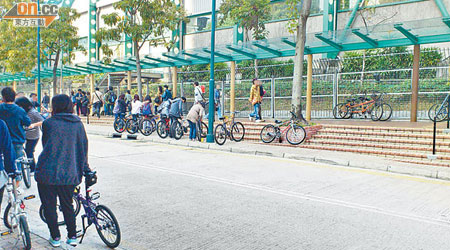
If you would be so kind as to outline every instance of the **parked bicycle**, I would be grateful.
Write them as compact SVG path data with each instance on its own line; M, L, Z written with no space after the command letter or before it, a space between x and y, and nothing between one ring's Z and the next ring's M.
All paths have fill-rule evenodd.
M139 125L139 130L144 136L148 136L155 132L157 128L157 122L158 116L145 116L140 120Z
M236 114L240 112L236 111L232 113L233 115L231 120L228 119L228 117L223 117L218 120L222 120L222 124L217 125L214 130L214 136L216 143L220 145L224 145L228 137L232 140L236 142L239 142L243 140L245 135L245 129L244 125L240 122L236 122L234 116Z
M373 93L369 99L365 92L363 96L360 95L349 99L344 103L340 103L336 105L333 109L333 116L337 119L348 119L352 118L356 115L366 118L369 114L373 121L386 121L390 119L392 115L392 107L388 103L384 102L384 93L379 94Z
M169 135L170 131L170 126L171 126L169 117L165 115L161 115L161 117L157 124L157 126L156 130L158 135L163 139L167 137Z
M35 198L35 195L30 195L22 199L18 193L15 178L21 175L19 172L15 174L8 174L8 181L6 185L6 189L8 194L8 204L4 212L3 219L4 225L10 230L1 234L3 236L11 234L17 231L20 238L26 250L30 250L32 246L28 219L28 215L25 209L26 207L24 201L29 200Z
M292 115L291 119L285 121L281 121L275 120L276 125L269 124L263 127L260 133L261 140L265 143L270 143L277 138L281 141L283 133L288 141L292 145L298 145L302 143L306 138L306 130L302 126L298 124L298 119L296 115L291 111L291 115ZM283 127L286 126L282 131L280 127Z
M449 119L449 108L450 94L448 94L443 102L441 103L436 104L432 105L428 111L428 116L431 121L441 122L445 120Z
M115 118L114 123L114 130L118 133L123 133L126 129L127 122L130 118L130 115L126 116L124 113L122 116L119 116Z
M27 189L28 187L28 190L31 186L31 164L33 159L31 159L27 158L25 151L22 151L22 155L24 155L16 160L16 166L21 169L23 181Z
M108 207L99 204L93 201L100 199L100 195L98 192L91 194L90 186L91 187L96 184L97 180L96 172L93 172L85 174L85 196L81 192L81 187L76 187L74 194L74 207L83 207L85 213L81 215L82 223L82 231L77 237L81 237L80 242L81 245L88 228L92 225L94 225L101 240L110 248L115 248L120 245L121 237L121 233L118 221L112 212ZM45 216L43 216L43 209L41 205L40 212L41 218L45 223ZM58 225L64 225L66 221L58 221ZM79 210L75 210L77 215L80 209Z
M174 122L174 126L173 127L175 131L175 139L180 139L183 135L188 133L189 129L189 124L187 120L184 120L180 121L178 120ZM198 121L196 125L196 137L200 142L202 138L206 138L208 127L203 121ZM181 125L182 131L178 130L180 125Z

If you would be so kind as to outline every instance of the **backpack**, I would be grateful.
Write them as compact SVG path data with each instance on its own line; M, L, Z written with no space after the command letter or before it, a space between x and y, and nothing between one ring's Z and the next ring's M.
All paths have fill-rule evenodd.
M155 103L160 104L161 102L161 97L159 96L157 96L154 100Z
M116 94L113 92L112 91L108 97L108 102L111 103L115 103L115 102L117 98Z
M146 103L148 104L144 104L142 108L142 114L145 116L151 115L152 113L151 107L150 103Z
M262 84L259 88L261 98L262 97L264 96L266 91L264 90Z

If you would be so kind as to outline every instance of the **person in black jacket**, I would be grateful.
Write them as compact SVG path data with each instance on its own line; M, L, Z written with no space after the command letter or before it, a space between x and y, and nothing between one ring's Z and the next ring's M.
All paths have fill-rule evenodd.
M75 187L81 183L83 174L91 171L88 164L88 141L84 127L79 117L72 114L73 112L73 105L69 96L62 94L52 98L52 117L44 121L42 125L42 138L43 150L39 157L35 172L35 178L38 184L38 192L44 209L44 213L51 236L50 243L55 247L59 246L61 237L57 222L56 201L58 196L67 227L68 235L67 244L74 246L76 245L76 230L75 215L72 204L72 198Z
M0 171L5 171L9 173L16 173L16 167L14 163L15 159L15 154L13 146L7 125L4 121L0 120ZM5 188L5 179L0 178L0 207L1 207L3 195ZM2 176L5 177L7 176Z

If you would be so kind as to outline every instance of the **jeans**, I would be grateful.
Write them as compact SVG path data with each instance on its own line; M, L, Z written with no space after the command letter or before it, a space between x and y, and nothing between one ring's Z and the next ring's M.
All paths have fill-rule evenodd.
M34 140L29 140L27 139L25 146L25 151L27 158L32 159L31 166L30 164L31 172L33 172L35 171L35 165L36 167L34 156L35 149L37 144L39 140L39 138Z
M262 118L259 115L259 111L261 107L261 104L260 103L256 103L255 105L254 103L254 110L250 115L250 117L255 117L256 120L260 120Z
M24 151L23 144L13 144L13 146L15 151L16 159L20 158L24 156L23 151ZM20 171L22 170L21 165L22 164L17 164L17 170Z
M61 236L58 225L57 210L57 197L58 197L66 225L68 233L68 238L72 238L76 237L76 228L75 213L73 207L73 200L72 198L74 193L75 187L74 185L62 185L58 186L54 185L46 185L38 183L38 190L41 202L44 209L44 213L52 239L61 238Z
M108 112L107 110L107 115L111 115L114 113L112 113L114 108L114 104L108 104L104 107L107 108Z
M82 106L81 102L77 102L76 105L76 111L78 116L80 116L80 115L82 112Z
M196 135L197 131L196 124L193 122L189 120L188 119L190 131L189 132L189 139L192 139L190 140L196 139Z
M97 114L98 118L100 118L100 114L101 102L97 102L93 104L93 108L94 108L93 113L94 114L92 115Z
M222 111L221 108L222 108L220 104L219 104L217 108L217 114L219 119L223 117L222 115Z
M115 113L117 114L113 114L115 115L115 119L121 118L122 120L125 116L125 113Z

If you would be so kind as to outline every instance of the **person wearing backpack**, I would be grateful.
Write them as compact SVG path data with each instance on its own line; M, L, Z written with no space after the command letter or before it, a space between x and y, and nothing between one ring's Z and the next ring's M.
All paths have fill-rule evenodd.
M164 85L164 92L162 96L162 101L164 102L168 100L172 100L173 98L172 93L169 89L168 85Z
M146 96L142 105L142 115L145 115L143 116L148 117L153 116L153 114L152 109L153 111L152 105L152 101L150 96Z
M93 117L96 113L97 115L97 117L100 118L101 112L100 110L104 103L103 102L103 95L98 87L96 87L94 92L93 93L91 102L93 105L93 111L92 115Z
M264 90L262 81L258 81L259 83L259 89L261 100L259 111L260 122L264 122L264 121L262 117L262 102L263 98L266 93L266 91Z
M251 86L249 101L253 106L254 110L249 116L250 121L253 121L253 119L256 119L256 122L261 122L261 119L259 115L259 111L261 108L261 101L259 81L259 80L255 78L251 81L253 82L252 88Z
M109 110L108 115L112 115L113 111L114 105L117 99L117 96L113 90L113 87L109 87L109 91L105 94L106 96L106 98L105 98L108 109Z
M162 100L163 89L162 86L158 86L158 91L155 97L154 102L154 113L156 114L158 113L158 109L160 105L161 105L163 101Z

